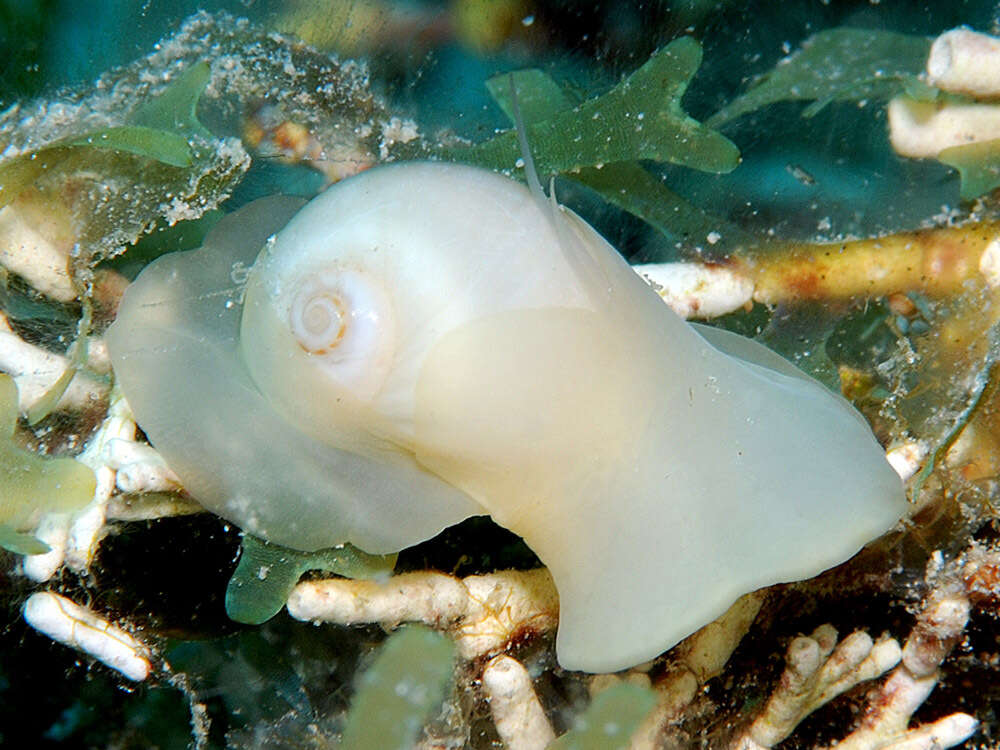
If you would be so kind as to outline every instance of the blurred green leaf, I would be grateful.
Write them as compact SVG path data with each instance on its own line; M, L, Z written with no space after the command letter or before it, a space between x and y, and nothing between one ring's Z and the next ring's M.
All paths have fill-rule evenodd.
M352 578L373 578L390 574L395 564L396 555L370 555L348 544L335 548L308 553L272 544L245 534L243 538L241 557L227 587L225 605L228 616L234 621L249 624L260 624L270 619L284 606L292 589L306 571L317 570Z
M230 637L200 641L178 640L166 643L164 654L175 674L185 673L185 678L197 691L220 698L234 724L246 726L259 722L272 723L289 714L296 715L302 724L316 720L309 693L298 669L311 657L300 659L296 649L304 644L296 635L297 630L279 630L280 637L290 639L279 648L274 643L275 635L256 628L244 630ZM226 747L261 747L231 741Z
M359 688L349 712L341 745L346 750L410 750L429 713L441 703L453 672L454 644L446 637L423 626L411 625L400 629L385 643L372 666L361 678Z
M18 390L13 377L0 373L0 546L22 554L37 554L48 551L48 546L23 531L34 527L39 514L49 512L71 512L86 506L93 498L96 482L94 472L87 466L69 457L51 457L24 450L14 438L19 410Z
M630 741L638 726L654 707L657 700L650 689L622 682L603 691L596 696L589 707L576 720L574 728L551 743L546 750L627 750L631 745Z
M963 200L972 200L1000 186L1000 139L966 144L943 149L936 158L941 162L958 170L961 181L960 195Z
M45 554L51 550L49 546L31 534L18 531L5 524L0 524L0 547L16 554L27 555Z
M929 39L886 31L842 27L822 31L806 39L797 51L778 62L776 66L754 83L748 91L735 99L706 121L707 126L716 127L744 114L782 100L811 100L815 102L803 111L804 116L813 116L833 100L860 100L874 97L887 98L913 82L924 68L931 44Z

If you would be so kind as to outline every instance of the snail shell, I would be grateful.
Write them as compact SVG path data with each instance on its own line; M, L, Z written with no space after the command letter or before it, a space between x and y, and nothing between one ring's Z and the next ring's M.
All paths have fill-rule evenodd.
M407 547L470 515L486 514L522 536L550 569L560 594L559 661L567 668L606 672L648 660L723 612L739 595L767 584L808 577L844 560L895 523L905 509L902 487L863 419L846 402L755 342L722 331L690 326L675 315L594 230L573 214L539 200L517 182L466 166L413 163L375 168L336 185L303 207L288 198L257 202L221 223L199 251L165 256L149 266L128 291L107 339L118 378L144 430L194 496L208 508L273 542L308 550L348 541L375 553ZM232 264L252 264L242 303Z

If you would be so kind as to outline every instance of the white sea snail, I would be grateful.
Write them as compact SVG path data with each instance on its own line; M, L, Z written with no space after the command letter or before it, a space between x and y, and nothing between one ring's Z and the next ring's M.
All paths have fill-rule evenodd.
M160 257L129 287L107 339L119 382L143 430L201 504L263 539L308 551L348 542L375 554L408 547L471 515L486 514L521 536L550 569L561 597L557 653L563 667L591 671L618 670L651 658L721 614L741 594L772 583L806 578L843 561L894 524L906 509L902 486L862 417L847 403L753 340L681 321L590 225L507 178L477 169L432 162L377 167L337 184L301 208L294 198L259 200L221 222L199 250Z

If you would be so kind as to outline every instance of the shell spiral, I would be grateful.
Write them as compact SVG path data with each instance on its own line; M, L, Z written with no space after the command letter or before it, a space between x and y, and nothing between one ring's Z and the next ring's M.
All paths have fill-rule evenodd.
M254 264L247 287L240 338L245 364L258 388L301 428L330 444L378 456L414 452L414 420L417 383L426 358L442 336L470 322L510 309L584 305L587 292L572 284L572 268L558 250L559 240L551 221L522 187L492 173L449 165L411 164L375 170L341 184L315 199L270 240ZM538 246L557 249L540 255ZM463 196L465 206L456 204L456 194Z
M395 321L390 297L375 278L346 268L320 272L303 279L293 291L287 313L289 330L299 345L335 383L354 392L362 401L374 397L384 382L391 364L394 349Z

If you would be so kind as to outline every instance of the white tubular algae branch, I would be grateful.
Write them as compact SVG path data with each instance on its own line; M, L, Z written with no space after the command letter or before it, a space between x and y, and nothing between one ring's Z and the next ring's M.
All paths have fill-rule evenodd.
M56 641L87 654L107 665L132 681L145 681L151 668L146 648L129 634L85 608L62 596L49 592L38 592L28 597L23 608L24 618L32 627Z
M507 748L519 750L544 750L555 738L555 734L535 693L530 675L521 663L511 657L500 655L489 661L483 671L482 683L497 731Z
M994 98L1000 96L1000 39L965 28L957 28L940 35L933 43L927 61L927 74L929 83L937 88L978 98Z

